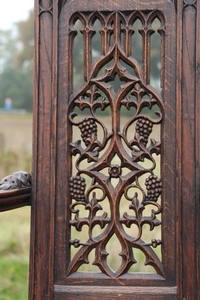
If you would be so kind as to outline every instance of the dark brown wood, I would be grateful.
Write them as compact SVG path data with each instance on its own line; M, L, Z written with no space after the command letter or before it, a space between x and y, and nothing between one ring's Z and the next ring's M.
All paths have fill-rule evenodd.
M195 131L196 147L195 151L196 155L196 162L195 160L196 171L196 217L195 215L196 221L196 228L195 232L196 236L196 242L195 240L196 246L195 252L196 262L196 281L197 297L195 298L199 299L200 297L200 288L199 284L200 280L200 250L199 252L200 246L200 213L199 215L200 209L200 188L198 183L200 182L200 150L199 152L200 146L200 137L199 133L200 125L200 104L198 100L200 95L200 83L199 85L200 79L200 45L200 14L199 16L200 8L200 3L199 0L196 4L197 9L196 28L196 79L195 84L196 84L195 88L196 92L196 104L195 121L196 119L195 127Z
M196 37L196 0L192 3L189 1L185 1L183 8L183 28L182 26L183 38L182 48L183 54L183 70L182 101L182 170L183 174L182 185L182 231L182 248L184 252L183 261L183 279L185 283L183 286L183 297L195 299L197 296L196 284L197 285L196 279L193 274L196 264L196 257L195 252L196 246L194 242L195 238L196 220L195 222L196 200L196 190L195 169L196 156L195 153L195 111L196 103L195 99L196 95L194 74L196 69L195 45ZM185 217L190 218L191 221L186 224ZM189 148L184 146L188 144L192 146ZM189 211L191 215L187 217ZM188 50L188 43L190 47Z
M112 298L129 300L130 299L141 300L148 296L151 299L168 300L172 300L177 299L176 297L177 292L176 287L160 288L155 289L150 287L141 287L143 288L135 287L128 287L130 288L120 286L118 287L104 287L96 286L88 288L81 286L74 286L76 287L70 286L55 286L55 290L54 299L58 300L69 299L73 299L77 300L79 299L84 300L89 299L96 300L100 299L100 297L106 300Z
M170 34L165 36L163 43L162 55L165 66L165 73L163 70L163 76L165 76L167 81L170 82L169 89L166 85L165 92L165 96L171 104L171 106L165 106L166 113L163 131L165 134L166 126L168 129L168 134L162 139L164 140L165 158L169 163L164 166L163 170L164 186L163 195L168 200L163 203L163 227L166 229L162 231L165 243L165 247L163 251L163 263L165 266L165 274L163 275L162 266L154 264L157 272L167 279L163 284L167 284L171 285L174 283L175 269L175 261L172 260L175 258L175 241L174 237L175 227L175 212L173 209L175 174L175 153L174 149L175 145L175 126L173 125L175 122L175 117L174 115L175 109L173 100L175 96L175 77L173 60L171 60L171 56L175 58L175 48L171 46L175 43L173 30L169 29ZM66 190L66 186L62 186L58 191L58 195L57 202L60 209L56 212L59 217L59 221L57 221L57 245L56 249L57 265L56 279L58 283L71 284L79 279L80 281L82 275L76 278L76 276L71 279L71 274L73 274L84 260L86 261L88 253L95 246L99 246L100 241L97 240L96 243L90 244L86 240L84 244L81 240L82 248L70 264L68 261L70 261L69 254L64 248L67 243L66 238L66 233L62 230L63 226L66 222L65 217L70 219L69 212L73 213L74 206L71 206L66 203L66 212L64 215L63 206L63 195L70 192ZM59 69L63 79L67 78L60 83L59 92L59 98L64 100L59 102L60 111L58 108L58 115L61 116L58 127L62 129L63 138L72 124L76 126L71 117L71 124L67 120L67 113L64 99L68 99L72 88L71 77L72 79L72 68L69 66L69 76L66 72L67 68L70 64L72 52L71 41L67 41L67 36L68 28L64 25L68 19L73 23L73 18L70 16L77 11L77 4L72 6L72 11L66 9L66 16L63 10L60 17L60 30L62 30L60 34L60 48L65 54L69 48L71 55L67 56L61 56L60 67ZM103 273L113 278L117 278L123 274L122 272L126 273L129 267L127 263L131 258L129 253L126 260L117 273L112 273L105 262L103 261L102 257L99 257L98 265ZM130 278L123 277L122 280L118 280L114 283L114 279L112 284L117 284L121 281L121 284L128 284L136 285L152 284L156 286L161 283L155 279L153 280L152 275L148 275L144 280L136 278L138 276L132 276L132 284ZM124 155L120 154L119 146L113 147L118 134L116 125L119 121L118 111L119 107L116 107L113 116L114 121L113 126L115 134L115 138L111 138L110 152L109 152L107 164L111 161L114 152L116 151L121 158ZM127 176L126 181L119 186L118 185L114 191L112 188L112 184L109 180L105 182L108 186L107 191L111 200L112 198L113 211L117 210L117 204L115 204L116 199L119 201L117 194L121 189L125 188L126 184L131 182L131 178ZM81 176L75 177L70 177L71 169L70 165L62 161L61 165L58 164L58 174L64 174L66 169L69 170L67 174L69 176L67 181L71 180L71 186L73 186L75 180L80 181L82 180ZM169 8L162 4L161 6L164 15L166 13L171 20L166 21L166 24L162 23L163 27L168 26L170 27L175 22L173 13L169 14ZM82 100L82 105L87 105L81 98L89 87L84 85L84 90L79 90L71 100L72 104L74 99L79 104ZM88 51L85 52L85 64L87 69L93 70L91 76L95 76L95 68L100 68L101 61L98 61L97 65L91 68L90 63L90 57L86 55ZM110 230L108 233L108 240L113 233L117 231L122 241L123 237L123 234L119 226L114 223L110 226ZM70 135L70 131L68 131L68 138L64 144L64 140L61 148L61 145L58 150L60 154L57 156L60 157L65 150L70 148L67 142L71 139ZM70 220L70 224L75 226L83 222L87 223L87 220L81 220L77 214L74 220ZM119 29L116 18L116 22L114 35L114 39L119 46L120 42L118 39ZM87 20L87 15L82 13L81 18L84 19L84 23L90 24L92 18L91 14L89 20ZM111 2L105 4L105 9L112 11L114 4ZM105 38L104 42L103 53L107 53L109 47L106 43L107 39ZM99 279L96 274L93 274L93 282L99 282ZM70 24L71 40L74 35L72 23ZM122 134L127 144L126 137L126 133L129 123ZM80 151L80 158L82 154L80 149L74 145L74 152ZM149 53L148 47L145 47L146 51L144 57L148 57ZM96 166L97 170L101 170L102 166L101 162ZM138 78L140 75L139 67L135 67ZM155 96L152 97L156 98L158 103L162 106L160 98ZM118 57L118 53L112 53L117 62ZM79 241L69 241L72 245L76 243L78 247ZM72 188L71 192L73 195L77 193L76 189ZM144 44L147 38L145 35L148 31L147 30L143 33L144 37ZM125 157L127 161L125 165L130 167L130 163L128 166L129 157ZM67 272L69 276L66 279L66 265L69 265ZM131 10L127 15L133 19ZM86 71L85 76L87 83L87 77L90 72ZM110 94L109 98L115 98L114 93ZM138 177L143 173L142 169L139 170ZM81 261L78 255L83 255L84 259ZM133 202L132 204L134 207L134 200L136 204L138 200L133 198ZM150 15L146 12L147 20L150 19ZM104 253L105 248L102 248L98 251ZM172 261L172 264L168 264L169 256ZM146 252L147 255L152 258L153 252L151 254ZM144 10L145 6L143 3L140 10ZM112 165L109 170L112 178ZM101 182L102 186L103 177L101 177L98 182ZM87 10L83 2L83 11ZM91 168L87 170L91 174L93 170ZM102 284L106 284L106 279L102 280ZM171 228L168 227L164 224L171 224ZM122 9L121 14L123 17L125 14ZM161 21L162 22L162 15L158 14ZM84 37L87 33L82 29ZM140 91L140 83L136 86ZM88 274L87 282L91 281ZM105 219L105 222L110 222L110 219ZM124 243L123 248L125 252L126 247ZM140 5L138 2L137 9L139 9ZM144 83L143 89L147 90ZM77 123L81 128L82 123ZM57 258L62 258L65 263L63 264L62 260ZM148 82L145 76L144 82ZM66 154L70 158L70 152ZM119 222L125 222L124 218ZM96 178L101 175L95 174ZM94 78L93 84L97 82ZM92 86L90 93L96 93L92 91ZM142 13L139 18L143 18ZM104 81L109 81L105 77ZM66 88L66 84L69 84L68 88ZM81 205L85 205L83 200ZM134 222L132 218L129 222ZM79 16L76 12L76 18ZM150 72L144 69L146 73ZM169 73L171 78L167 77ZM134 6L132 6L133 12L134 10ZM109 19L109 15L107 11L107 15ZM91 31L87 31L89 35ZM165 52L167 56L163 56ZM106 54L104 60L106 62ZM127 74L123 74L124 78ZM136 141L134 145L138 145ZM70 199L70 195L68 195L68 199ZM109 75L114 77L114 74ZM118 140L117 144L121 143ZM117 7L120 9L121 5ZM63 21L62 18L62 14L63 12ZM124 180L119 176L122 181ZM128 57L126 62L128 63ZM169 126L170 123L173 126ZM133 79L132 78L134 84L134 77ZM151 11L151 16L153 15ZM87 41L86 36L85 39Z
M77 126L82 133L82 140L86 147L80 145L79 140L73 140L70 144L72 156L80 155L76 161L77 176L71 176L69 188L71 198L77 200L70 207L71 218L70 225L80 230L84 224L89 225L88 241L80 244L77 239L71 240L70 244L75 247L80 245L84 246L73 259L68 268L68 275L74 273L87 259L88 254L95 248L99 248L94 262L105 275L113 277L119 277L126 273L135 261L132 252L132 247L140 249L146 256L147 260L146 264L150 263L160 275L164 275L163 267L150 246L154 243L156 247L163 242L155 240L147 244L142 239L142 225L147 224L153 229L161 224L157 218L161 211L161 206L157 202L162 190L161 180L153 173L156 165L152 155L161 153L159 141L152 140L149 148L147 145L153 126L162 122L162 115L163 107L161 99L151 88L146 86L147 78L141 79L141 71L137 64L134 64L123 49L120 40L121 23L130 18L134 23L134 16L137 20L137 14L130 12L129 14L121 11L120 13L100 13L107 27L111 26L109 22L113 22L113 33L114 37L113 46L109 46L103 58L92 66L90 53L91 53L91 35L87 28L82 29L85 42L84 51L84 57L86 68L85 81L89 83L76 93L69 106L69 117L72 129ZM123 261L119 269L114 273L105 261L106 245L114 233L121 242ZM112 125L113 133L108 132L104 123L96 116L96 108L103 106L107 107L112 106ZM129 108L133 105L136 109L135 116L131 117L119 135L120 119L120 105ZM131 206L137 217L124 213L123 217L115 219L113 215L117 216L121 198L125 189L124 197L131 202ZM160 115L155 121L140 113L142 107L155 104L159 105ZM117 94L107 82L114 80L116 73L128 83ZM73 111L72 105L81 108L90 107L92 115L81 118L78 122L74 120L75 115ZM110 219L105 211L101 217L96 215L97 211L102 209L100 202L104 200L108 195L112 217ZM110 60L111 54L115 62L105 76L98 78L95 73ZM138 234L134 238L128 237L122 228L122 224L129 228L134 223L138 228ZM136 192L144 192L139 182L140 177L147 173L145 183L147 192L140 203ZM96 239L91 232L98 223L103 228L108 225L107 229ZM119 63L123 60L135 70L137 77L131 76ZM153 164L152 169L142 167L136 163L142 161L144 157L148 158ZM86 25L92 23L94 18L98 17L97 12L89 18L82 11L81 17ZM91 191L101 189L104 195L100 201L95 195L90 202L89 197ZM142 212L148 205L152 205L156 208L150 217L144 217ZM127 133L134 123L136 123L136 130L134 140L128 140ZM90 211L88 217L82 219L77 209L81 206ZM94 181L89 188L86 197L86 182L82 175L86 175ZM86 158L94 163L83 171L80 165ZM98 135L97 124L101 126L104 132L104 138L99 140ZM144 17L141 13L141 17L146 27L151 18L151 14ZM121 165L112 164L112 160L117 155L121 161ZM122 140L127 146L132 152L132 159L123 147ZM128 192L134 185L135 193L130 200ZM127 97L129 92L136 97L138 104ZM131 43L130 34L125 36L125 44ZM101 152L109 143L109 148L106 153L101 156ZM112 178L119 179L117 186L113 186ZM125 167L130 172L125 176L121 175ZM101 173L107 166L109 176ZM143 98L143 94L149 97L146 104ZM86 94L90 99L90 104L85 100ZM106 33L105 41L109 40L109 33ZM70 27L73 27L74 21L72 16ZM145 41L149 36L144 30ZM105 98L101 97L102 90L106 94ZM144 51L146 56L150 60L148 51ZM75 13L73 18L77 19L79 13ZM144 69L143 73L150 73L149 70ZM80 260L80 256L85 258Z
M34 111L33 128L34 141L33 146L33 206L31 224L30 283L29 287L30 291L30 299L50 299L52 294L53 288L54 264L53 260L54 242L54 223L55 185L54 179L55 161L55 130L54 126L56 109L54 102L53 86L52 82L55 70L53 62L53 31L56 21L53 27L53 11L55 19L57 5L56 1L48 0L35 1L35 22L36 26L35 45L35 89L34 87L35 100L33 106Z
M200 3L192 0L125 1L111 0L92 1L86 0L35 0L35 79L33 177L32 192L33 196L31 234L30 286L29 299L120 299L157 299L200 300L199 271L199 186L200 182L199 133L200 129L199 118L200 55L199 32ZM156 18L160 21L161 61L161 76L162 94L151 86L150 73L151 36L155 33L151 26ZM74 47L78 33L82 35L84 74L79 88L73 88L74 62ZM110 267L107 258L107 246L112 236L116 236L121 247L121 264L114 272ZM135 59L131 44L134 22L139 19L142 23L139 33L142 38L142 65ZM146 256L146 263L151 265L156 273L129 273L129 268L135 263L134 252L136 248ZM94 25L97 18L101 24L101 55L95 63L92 56L92 39L95 34ZM162 239L153 238L147 241L142 240L144 224L149 225L154 233L155 227L160 226L162 233ZM111 112L111 130L107 129L103 121L96 114L97 107L101 110L107 107ZM121 129L121 107L129 108L135 106L135 112ZM158 114L156 119L151 119L141 108L157 105ZM80 273L78 268L88 262L97 266L97 272ZM156 125L161 127L161 138L157 141L151 139L150 134ZM87 227L88 238L78 239L72 235L81 231L83 226ZM161 156L161 175L156 175L155 169L158 163L154 161L155 154ZM126 234L126 228L134 224L138 228L138 235ZM88 106L90 114L75 116L75 108L81 109ZM121 80L117 90L111 87L117 73ZM128 204L127 210L121 213L120 204L122 196ZM102 228L101 234L93 235L93 230L98 223ZM146 217L145 212L149 205L154 205L154 212ZM109 61L110 65L101 77L97 74ZM102 203L107 196L110 214L104 208ZM151 161L151 169L141 163L144 158ZM154 250L157 246L161 248L161 261ZM94 192L98 188L103 195L101 200ZM77 19L83 24L80 30L76 28ZM115 154L120 162L116 164L112 162ZM89 255L94 249L95 254L92 262ZM133 75L129 73L127 66L135 70ZM88 212L88 217L80 214L84 209ZM135 191L131 196L127 193L132 187ZM131 127L132 135L130 140L127 132ZM140 178L144 178L145 186L140 185ZM88 187L85 177L90 178L91 182ZM76 255L70 254L73 248L77 249ZM103 131L103 138L100 137L99 131ZM101 154L107 145L107 152ZM113 180L119 180L115 187ZM101 171L108 169L107 175ZM161 214L162 224L158 221Z
M0 212L15 209L21 207L26 206L31 204L31 188L30 187L26 188L18 189L6 191L0 191Z

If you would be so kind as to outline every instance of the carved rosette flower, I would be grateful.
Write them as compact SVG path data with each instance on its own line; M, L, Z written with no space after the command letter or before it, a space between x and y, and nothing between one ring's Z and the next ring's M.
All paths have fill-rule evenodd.
M143 137L143 141L142 142L145 147L146 147L146 144L147 146L149 136L152 131L153 123L149 120L147 118L141 117L143 118L139 118L136 124L136 133L138 133L140 137Z
M122 171L120 166L118 165L113 165L109 168L108 172L110 176L110 177L115 178L119 178L119 175L120 177Z
M94 119L90 118L88 119L84 119L84 121L79 124L79 128L81 132L81 136L86 146L90 146L88 145L93 141L97 140L97 125Z
M160 178L159 178L155 175L151 175L146 179L145 183L147 191L146 201L147 200L156 202L161 194L162 190L162 183Z
M86 183L84 178L80 176L75 176L70 178L70 192L72 199L75 199L77 201L85 201L85 191Z

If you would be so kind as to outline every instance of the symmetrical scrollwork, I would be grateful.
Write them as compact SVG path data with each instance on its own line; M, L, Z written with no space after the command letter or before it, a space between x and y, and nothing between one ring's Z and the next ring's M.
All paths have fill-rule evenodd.
M76 272L81 265L88 262L90 251L95 250L93 265L98 266L102 273L113 278L125 274L136 261L134 254L134 249L139 249L146 255L145 265L151 265L160 275L164 275L162 264L153 249L161 244L161 240L153 239L149 242L145 242L142 237L144 224L148 224L152 231L156 226L160 226L161 222L157 217L161 212L160 196L162 192L162 183L155 171L157 166L155 155L161 155L161 142L152 138L151 134L155 126L160 125L163 119L164 108L160 94L149 85L149 51L144 52L143 62L145 66L141 67L137 60L133 57L130 42L133 31L132 24L139 18L143 25L141 32L143 39L143 46L146 50L153 30L151 25L156 17L161 21L160 35L164 35L164 23L162 14L156 11L144 12L94 12L90 14L76 13L70 19L70 33L73 38L77 35L73 26L78 18L82 24L82 32L86 47L84 51L85 69L85 83L73 94L68 108L69 118L72 130L71 153L75 158L75 174L71 176L69 186L71 201L70 209L71 215L70 225L80 232L85 225L88 229L87 238L83 241L76 238L70 240L70 245L77 248L81 247L72 258L68 268L68 275ZM112 270L107 261L107 245L114 234L121 245L121 264L116 272ZM93 25L96 19L100 21L102 26L100 30L102 41L102 56L93 64L90 56L91 50L91 39L94 34ZM108 130L99 112L110 110L111 130ZM122 125L121 116L123 111L133 111L134 111L124 126ZM125 229L137 227L137 234L132 234ZM75 140L74 131L79 132L81 139ZM126 203L126 211L120 208L122 200ZM87 216L81 216L81 209L88 211ZM106 200L109 204L108 211L105 211L104 203ZM100 233L94 230L98 225L101 229ZM115 84L116 77L120 79L120 84ZM87 116L80 113L87 109ZM149 214L148 207L154 207ZM144 160L148 161L147 165L143 164Z

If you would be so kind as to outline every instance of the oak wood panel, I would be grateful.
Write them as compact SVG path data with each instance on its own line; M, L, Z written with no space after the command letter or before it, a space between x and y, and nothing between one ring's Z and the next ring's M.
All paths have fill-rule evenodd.
M143 287L147 285L151 286L165 286L166 284L165 278L164 278L160 275L156 274L144 273L141 272L137 273L126 274L118 278L117 280L112 278L108 278L108 277L100 273L95 273L94 275L96 276L91 276L91 274L86 272L78 272L80 273L75 273L71 275L67 278L67 283L70 286L80 285L81 281L81 285L92 286L92 285L113 286L123 286L123 285L127 286L131 286L133 285L133 281L134 279L134 283L139 289L139 287Z
M31 201L31 188L24 188L20 189L7 191L1 191L0 194L0 212L3 211L14 209L18 208L23 206L30 205Z
M200 150L199 152L200 146L200 133L199 135L200 129L200 101L197 100L200 99L200 44L200 4L199 0L196 4L197 8L196 27L196 83L195 81L196 87L196 102L195 121L196 119L195 125L196 153L196 159L195 163L196 167L196 214L196 242L195 240L196 245L195 249L196 255L196 266L197 270L196 271L197 295L197 299L199 300L200 298L200 229L200 200L199 202L200 196Z
M53 68L52 64L53 58L53 22L52 18L53 4L52 0L44 0L40 1L35 1L35 22L36 26L35 45L35 72L34 105L33 134L34 138L33 147L33 200L31 220L31 244L30 267L29 299L43 299L51 297L53 287L54 265L53 257L54 249L54 221L54 190L55 184L53 183L54 161L54 134L52 118L54 113L53 106L52 84L53 74Z
M177 174L182 174L182 147L181 149L182 141L182 124L181 120L182 116L181 117L182 107L182 54L176 56L176 74L177 78L176 85L176 135L177 143L176 154L177 152L176 159L176 164ZM181 241L182 237L181 234L182 220L182 216L181 212L182 210L181 191L182 177L177 175L176 180L176 197L177 201L176 210L176 237L177 241ZM176 41L177 47L177 53L182 53L182 10L183 4L181 0L177 4L177 17L176 21L177 29L177 37ZM177 259L177 268L176 272L177 278L178 293L182 296L182 256L183 255L182 250L182 244L177 242L176 245L176 253L177 257L181 258L181 259Z
M141 287L143 288L135 287L109 287L101 286L103 287L96 286L90 287L78 286L72 287L66 286L55 286L54 300L58 300L71 299L77 300L81 299L82 300L86 300L90 299L94 300L101 299L107 300L112 297L115 299L122 299L129 300L133 299L136 300L141 300L147 298L155 300L173 300L177 299L177 291L176 287L167 288L153 287Z
M169 199L164 202L163 208L164 212L163 223L163 236L167 237L169 241L165 243L165 247L169 247L167 251L163 251L163 259L166 266L166 276L170 285L172 285L175 279L175 258L174 253L175 241L174 237L175 227L175 212L173 208L174 191L175 177L175 103L175 62L175 31L173 28L175 22L174 15L170 11L170 0L167 4L161 1L161 6L164 11L171 19L167 22L168 30L173 35L166 35L166 46L165 51L167 54L164 60L166 71L164 75L166 82L171 82L165 85L164 97L166 100L166 113L163 132L164 144L164 154L166 161L171 163L165 163L163 169L162 177L166 179L163 192L164 198ZM67 29L66 25L72 13L76 11L81 4L82 11L87 10L87 6L86 2L77 1L72 3L69 2L69 8L66 2L65 13L63 8L60 15L59 39L59 56L60 62L59 69L59 78L63 79L59 81L58 110L58 125L59 129L58 136L59 143L58 158L66 151L66 155L62 161L57 160L58 174L57 182L61 182L60 178L61 174L64 181L69 181L70 167L67 167L67 162L66 157L70 156L69 148L65 140L65 133L69 130L70 124L67 119L66 102L69 98L70 92L71 71L68 72L67 68L70 68L70 57L64 55L70 47L66 41L67 35ZM57 266L56 273L57 283L72 281L72 279L65 278L66 266L69 260L68 251L68 247L66 252L66 238L70 233L68 226L66 235L61 224L66 224L69 217L68 202L65 202L66 208L66 213L64 213L63 206L63 195L67 195L68 200L70 197L69 192L64 185L57 185L57 215L59 219L56 226L57 230L56 236L59 247L56 247L56 257L62 258L65 263L63 264L61 259L57 259ZM131 9L148 8L147 4L137 2L128 6ZM111 9L114 5L112 1L101 3L100 7L102 10ZM169 256L172 263L169 265L167 262ZM94 9L98 2L94 2L92 8ZM158 9L159 5L154 3L152 5ZM118 9L122 8L123 6L117 6ZM165 127L168 131L168 133L165 132ZM69 172L65 173L68 168ZM167 224L171 224L170 228ZM152 282L151 278L148 279Z
M200 161L199 154L200 140L199 136L200 128L199 118L200 106L199 102L200 90L200 51L199 34L200 23L199 19L200 1L185 0L175 1L113 1L99 1L35 0L35 21L36 25L35 62L36 69L35 74L34 129L33 196L31 234L30 290L29 299L82 299L107 299L114 298L133 299L140 300L148 298L160 300L177 299L200 300L199 282L200 240L199 228L200 224L199 212L200 208L199 195ZM66 133L71 126L67 116L67 107L72 88L70 83L71 75L69 67L71 58L66 55L68 50L66 25L70 16L78 10L85 11L89 10L108 11L141 9L145 11L163 8L169 32L166 36L163 54L165 58L163 62L166 68L162 77L165 88L163 93L165 112L162 135L164 141L162 178L164 177L162 233L163 237L162 254L165 272L165 276L135 274L131 277L124 275L117 281L112 278L106 278L101 275L88 275L74 274L67 277L67 266L70 260L69 254L70 220L69 202L70 193L67 187L70 177L70 165L68 161L71 154L66 139ZM129 287L120 287L125 284Z
M197 297L196 290L196 277L194 276L194 272L196 264L195 245L194 243L195 239L195 232L196 224L195 217L196 205L195 201L196 197L195 164L196 159L195 150L195 108L196 104L195 97L196 99L195 82L196 58L195 52L196 47L195 43L196 39L196 7L195 2L185 1L183 9L183 44L182 52L183 50L182 89L182 164L182 173L183 171L182 183L182 247L184 255L183 262L183 276L182 280L184 281L183 290L183 296L187 299L194 299ZM187 219L194 220L186 223ZM186 146L190 144L190 148Z

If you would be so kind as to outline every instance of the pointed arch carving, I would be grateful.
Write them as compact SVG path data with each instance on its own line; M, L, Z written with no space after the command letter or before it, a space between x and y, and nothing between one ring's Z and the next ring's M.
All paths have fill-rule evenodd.
M68 0L58 0L58 17L60 14L62 9L66 2L70 1Z
M157 217L161 212L161 205L157 202L162 192L162 186L161 179L153 173L157 163L153 156L161 154L161 142L148 138L154 126L162 123L164 111L163 100L160 94L149 85L149 68L143 68L130 52L131 37L133 33L132 26L137 19L141 20L142 26L141 33L145 49L153 31L152 24L157 17L160 21L161 25L159 29L160 34L165 35L165 23L162 13L158 11L145 12L141 11L125 12L127 11L111 12L95 11L90 13L76 12L69 18L69 31L70 45L69 49L73 49L73 42L76 37L77 31L74 27L78 19L82 25L80 30L84 40L84 55L85 69L84 84L72 94L68 108L68 112L72 133L75 127L79 128L82 140L72 140L70 145L71 149L71 155L75 157L76 174L70 177L70 186L71 201L70 210L71 216L70 225L80 232L84 225L88 226L88 240L70 239L71 247L82 247L71 260L67 272L68 276L76 272L81 265L88 262L90 252L95 249L95 258L93 264L99 267L102 273L110 277L115 278L127 273L130 267L136 263L133 252L134 248L140 249L146 257L146 265L150 264L160 276L165 276L162 264L151 246L156 247L161 245L161 240L154 239L146 244L142 239L143 225L148 224L152 230L161 224ZM122 258L122 263L116 272L112 271L106 260L107 255L106 246L113 234L117 237L121 245L122 250L119 254ZM101 26L99 30L101 34L102 53L97 61L92 63L91 54L91 41L94 33L93 24L96 19L100 20ZM109 109L111 113L112 132L108 132L105 123L95 114L98 109L102 110ZM129 110L132 106L136 109L135 113L122 128L120 124L122 108ZM122 215L119 209L122 197L131 202L130 206L136 215L136 217L126 212ZM100 216L95 214L102 209L101 203L108 198L111 214L111 218L106 211ZM124 227L131 227L134 223L138 228L138 233L135 237L128 236ZM152 118L142 112L145 107L150 109L157 105L156 118ZM155 208L150 216L144 217L142 212L150 204ZM80 110L88 109L90 114L85 117L78 116L75 112L76 107ZM150 160L152 164L152 168L141 167L139 163L145 159ZM93 236L93 229L99 224L104 231L98 236ZM90 211L88 217L82 217L79 211L80 206ZM112 83L117 75L121 82L116 91ZM140 183L140 177L146 175L146 192ZM112 161L116 155L121 161L120 165L114 165ZM130 141L127 132L135 129L134 137ZM90 186L86 188L85 176L90 178L92 182ZM99 140L97 126L103 131L103 138ZM144 51L144 61L149 63L149 53ZM95 190L102 190L103 196L99 199ZM114 187L112 182L114 178L118 180L118 184ZM136 190L132 196L128 196L131 189ZM106 153L100 154L109 145ZM138 198L138 193L142 193L142 199ZM128 70L124 65L129 66L132 71ZM108 167L108 176L104 173ZM129 150L125 150L123 142ZM81 117L80 122L75 119ZM125 168L127 174L123 175ZM90 201L91 193L94 195ZM72 50L69 55L74 55ZM109 63L110 67L104 67ZM85 167L81 168L82 162Z
M82 133L82 142L86 145L86 149L79 140L71 142L72 155L79 155L76 161L77 175L70 178L70 185L71 197L76 201L71 206L72 217L70 224L78 230L82 228L83 224L87 224L90 232L87 242L80 241L81 248L71 262L68 269L69 275L80 267L82 263L87 262L90 251L96 247L96 254L94 264L98 266L103 273L111 277L117 277L123 275L136 261L132 252L132 246L140 249L146 256L148 265L148 259L160 275L164 276L162 266L152 249L142 241L142 227L145 223L150 225L152 229L161 224L155 215L161 213L161 207L157 202L161 192L161 180L152 172L156 165L152 153L160 154L160 143L152 140L151 145L147 149L148 137L154 124L158 124L162 122L163 103L159 96L148 86L143 82L141 69L135 59L128 58L120 42L119 31L120 22L126 23L122 13L111 13L106 23L107 28L114 20L113 31L113 44L107 52L91 70L86 83L76 92L69 105L69 115L72 126L78 126ZM117 235L122 247L124 254L120 254L123 258L123 262L118 271L114 274L105 261L106 245L113 234ZM100 217L96 217L95 211L102 208L100 203L107 196L109 200L111 215L115 214L119 208L122 195L128 200L132 202L132 208L138 215L138 219L126 213L115 221L115 217L109 218L106 212ZM97 108L103 109L110 107L112 122L112 133L107 131L105 124L96 115ZM120 132L120 116L122 106L129 108L133 105L136 109L136 113ZM155 181L159 190L152 199L150 189L147 195L139 183L141 175L148 174L146 181L147 186L152 190L148 182ZM134 140L128 141L127 132L135 121L136 128L142 126L143 122L149 126L145 137L136 130ZM156 113L158 117L156 121L142 114L142 108L146 106L152 107L156 103L161 111ZM74 110L75 106L82 110L87 107L90 111L91 115L78 122L74 121L75 115ZM137 223L139 232L135 238L127 237L122 225L129 226ZM155 205L155 214L144 219L141 212L148 204ZM153 162L152 170L142 168L136 163L145 157ZM116 92L109 82L114 80L116 75L125 82ZM101 228L107 227L104 233L101 233L101 237L94 237L92 231L96 224L101 224ZM130 199L127 191L134 187L143 194L143 200L139 203L136 192ZM92 213L86 218L80 217L78 208L82 205ZM100 188L105 196L100 200L94 195L90 203L89 196L93 192ZM85 191L85 182L82 175L89 176L92 180L92 185ZM133 77L122 64L121 60L132 67L137 75ZM113 60L111 66L105 70L105 74L99 77L98 74L107 62ZM104 140L98 140L97 123L104 132ZM113 165L111 162L116 154L121 159L121 165ZM80 166L85 159L94 163L83 170ZM123 148L123 140L131 152L132 158ZM115 188L112 184L112 178L119 178L119 183ZM109 144L109 149L107 154L100 155L101 151ZM109 168L109 176L104 175L104 168ZM77 240L70 240L71 245L77 246ZM136 102L131 100L130 94L136 95ZM124 167L127 169L127 176L122 175ZM87 24L82 13L81 17L86 28ZM160 245L161 241L154 240L155 245ZM79 193L83 186L83 193ZM148 99L142 99L146 95ZM139 154L136 148L140 149ZM101 97L102 93L106 96Z

